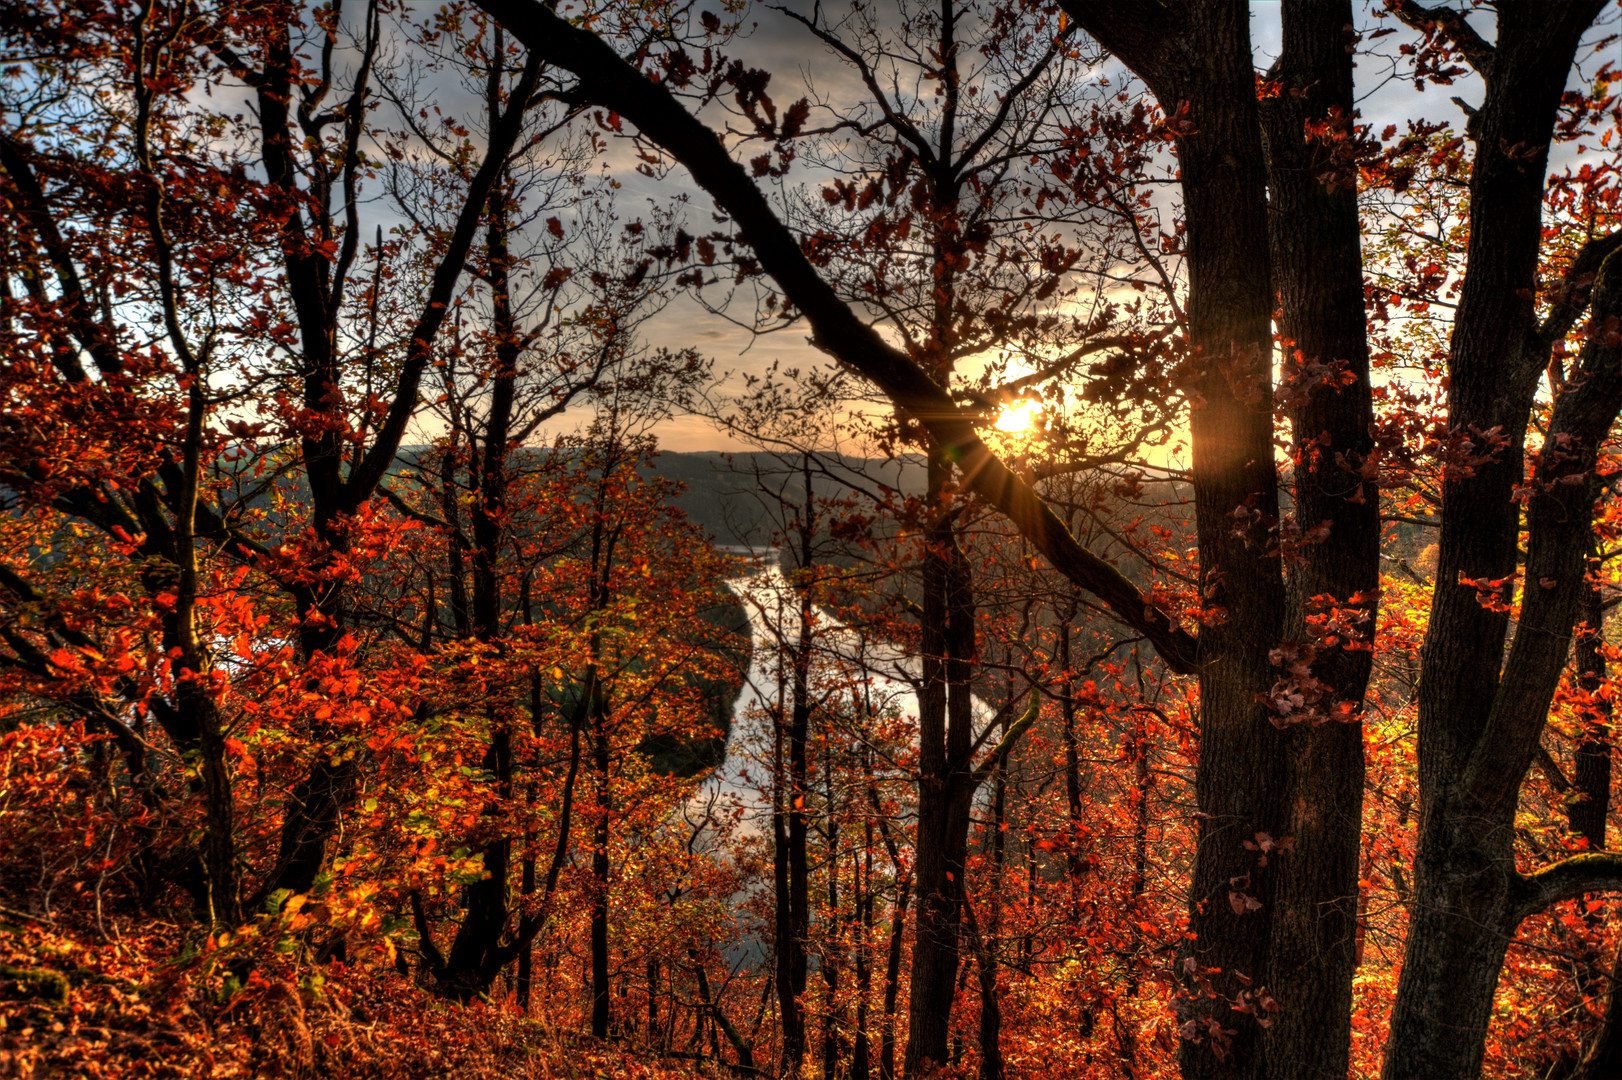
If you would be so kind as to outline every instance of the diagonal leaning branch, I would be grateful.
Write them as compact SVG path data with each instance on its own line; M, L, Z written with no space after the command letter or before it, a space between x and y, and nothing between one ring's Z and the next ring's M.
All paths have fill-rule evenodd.
M730 217L766 270L810 323L815 344L878 386L894 404L915 418L962 468L966 485L996 506L1059 572L1094 595L1152 643L1170 668L1183 674L1195 670L1198 641L1153 604L1137 586L1113 566L1079 544L1038 493L1009 470L981 440L973 424L940 384L863 322L819 276L752 180L728 153L717 134L690 113L665 87L648 79L596 35L570 24L538 0L478 0L479 5L546 61L577 76L580 98L617 113L685 166L694 179Z

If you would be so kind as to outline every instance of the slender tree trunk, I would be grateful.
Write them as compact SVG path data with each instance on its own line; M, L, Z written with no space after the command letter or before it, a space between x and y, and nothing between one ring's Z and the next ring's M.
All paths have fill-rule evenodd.
M808 840L808 745L810 721L810 672L815 623L814 546L816 520L808 454L801 461L804 503L794 533L799 542L790 581L795 597L795 638L789 650L789 702L785 721L783 669L780 662L778 674L779 700L774 727L773 844L776 911L777 992L783 1033L782 1068L786 1075L799 1076L807 1044L804 1002L808 972L806 952L810 930ZM778 626L782 626L780 603Z
M1002 1080L1004 1068L1000 1042L1001 1020L1000 1001L997 989L998 967L996 953L1005 875L1007 806L1007 751L999 755L992 770L993 790L989 839L990 849L990 869L988 887L991 904L984 925L972 924L980 986L980 1080ZM975 919L972 904L965 900L965 912L971 921ZM1010 720L1005 713L1001 731L1006 738ZM1012 696L1011 679L1006 691Z
M868 814L864 819L863 849L853 863L854 908L857 942L855 954L856 1002L855 1032L851 1066L851 1080L868 1080L871 1067L869 1021L870 1012L874 894L872 882L875 838L872 818Z
M967 760L972 722L969 680L975 641L974 608L967 561L958 545L950 515L941 500L953 466L932 453L927 488L938 518L927 533L928 547L923 566L922 689L919 698L919 783L915 874L917 899L905 1071L908 1077L918 1077L948 1062L950 1019L957 979L971 791Z
M895 900L892 908L887 948L880 1043L879 1068L881 1080L895 1080L896 1022L902 953L902 941L906 923L906 913L912 893L912 883L899 855L899 847L885 820L879 816L877 822L893 867L897 875ZM882 812L876 788L870 783L868 787L869 803L876 817Z
M515 986L516 1003L520 1011L527 1015L530 1011L533 982L533 941L523 941L519 947ZM534 893L536 882L536 861L533 848L536 840L535 834L531 832L526 835L520 875L520 895L527 904Z
M1606 998L1606 1008L1600 1024L1571 1080L1609 1080L1622 1075L1622 942L1619 942L1610 973L1610 988Z
M775 911L776 984L782 1029L781 1068L784 1075L798 1076L804 1051L804 1028L800 1000L794 990L794 973L797 969L792 896L789 885L789 844L787 822L787 803L790 795L785 764L786 736L785 697L786 689L780 648L778 671L778 703L774 713L773 800L773 860Z
M647 1021L647 1036L650 1047L657 1045L659 1026L659 1011L658 998L660 982L660 962L656 956L646 962L646 972L648 992Z
M611 1001L608 909L610 860L609 856L610 822L612 807L609 734L607 729L606 702L599 690L592 708L592 759L596 783L596 799L592 859L592 898L590 918L592 1013L592 1036L603 1041L610 1035Z
M508 247L506 170L491 197L486 242L495 360L482 454L470 455L470 468L477 470L471 510L472 574L471 634L481 643L493 643L502 636L501 551L507 527L506 495L510 430L514 408L520 343L509 291L509 270L512 260ZM503 834L485 845L481 853L484 875L464 890L464 914L440 975L445 991L460 1000L486 993L499 973L510 916L509 885L512 840ZM485 808L485 817L500 817L513 795L511 705L497 699L486 706L492 739L482 764L495 789L496 799ZM488 115L499 116L500 67L492 67L487 86ZM447 513L455 514L458 502L451 487L452 473L443 492ZM453 598L462 579L459 554L453 561ZM494 55L504 52L504 38L497 28ZM454 550L459 542L459 531L449 539Z
M234 830L234 796L222 726L212 701L196 702L203 731L199 749L205 809L205 827L202 853L209 906L207 914L211 923L227 927L237 926L243 918L237 872ZM195 696L206 699L206 692Z
M977 925L971 903L966 901L965 908L977 969L980 995L979 1051L980 1058L977 1076L981 1080L1003 1080L1004 1064L1000 1043L1001 1016L998 998L998 967L994 953L995 942L984 936Z
M1581 614L1586 626L1575 636L1574 657L1578 686L1590 696L1584 711L1582 733L1575 751L1571 781L1578 798L1569 804L1568 820L1571 831L1585 838L1591 851L1605 849L1606 822L1611 802L1611 701L1598 695L1606 676L1603 630L1604 612L1602 593L1596 585L1589 585L1585 592Z
M791 1069L796 1075L802 1063L806 1043L804 1005L808 977L807 950L810 933L808 835L810 790L808 752L811 707L810 696L811 659L814 642L813 542L816 525L808 458L801 458L805 500L797 530L800 545L793 583L796 603L796 634L791 657L791 708L788 735L788 791L785 810L787 830L787 877L789 908L787 991L795 1000L797 1038L789 1056Z
M1067 865L1072 896L1072 918L1078 917L1079 884L1085 865L1074 842L1083 823L1082 785L1079 746L1076 730L1076 709L1074 693L1075 674L1072 668L1071 625L1077 611L1073 604L1065 611L1057 611L1057 656L1063 680L1060 691L1060 701L1065 760L1065 785L1072 842L1067 853Z
M828 910L831 916L827 931L823 934L822 971L824 986L822 1072L823 1080L834 1080L840 1059L840 1032L843 1022L838 1003L842 945L837 936L840 928L838 875L839 865L838 838L839 833L833 800L832 777L829 773L828 803L826 808L828 844Z

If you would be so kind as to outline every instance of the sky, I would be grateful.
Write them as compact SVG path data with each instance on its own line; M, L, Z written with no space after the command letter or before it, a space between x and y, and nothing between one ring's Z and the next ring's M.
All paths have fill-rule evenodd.
M692 295L680 294L645 326L644 337L652 346L695 347L713 360L717 372L729 376L715 391L720 398L740 387L744 375L761 373L774 363L805 367L829 362L808 341L805 329L797 326L762 338L708 310ZM797 98L808 83L833 100L862 93L849 68L789 17L762 4L748 11L745 28L728 46L728 53L773 73L770 92L781 106ZM1453 98L1479 103L1482 88L1472 75L1451 86L1418 93L1410 81L1394 78L1389 60L1374 56L1359 56L1357 75L1361 118L1378 130L1419 117L1462 124L1463 114ZM618 194L620 213L627 218L645 214L679 196L686 196L694 233L707 230L708 199L677 166L655 179L632 172L635 152L628 138L611 144L607 163L623 186ZM726 436L705 416L677 415L657 426L661 446L670 451L751 449L747 442ZM1265 70L1277 55L1281 35L1277 5L1259 1L1251 5L1253 51L1258 69ZM1398 33L1379 42L1384 52L1395 53L1395 44L1415 37L1393 19L1375 21L1378 4L1356 4L1358 27L1365 32L1380 26L1398 26ZM782 183L816 185L817 173L800 163ZM1490 41L1493 29L1490 13L1475 13L1471 22ZM1119 80L1123 74L1118 65L1108 61L1097 73ZM789 6L809 14L813 4L807 0L789 0ZM706 300L718 300L718 289L705 289ZM705 116L714 123L725 120L718 111ZM747 322L750 311L739 307L734 313Z
M739 384L743 373L760 373L774 361L803 366L828 363L825 357L809 343L803 330L793 329L761 339L709 312L690 297L680 297L647 328L651 339L691 344L713 357L718 371L732 373L732 379L720 387L721 395ZM785 15L760 4L749 15L750 26L729 48L748 64L773 72L772 93L781 102L794 99L808 81L830 96L861 92L846 66L802 26ZM1462 113L1445 95L1432 92L1417 100L1410 83L1384 81L1385 72L1367 58L1359 58L1359 92L1370 96L1362 103L1365 119L1379 127L1408 119L1407 110L1421 106L1429 119L1462 120ZM658 427L661 446L671 451L750 449L746 442L726 436L702 416L676 416ZM642 177L627 178L624 194L630 203L667 199L675 191L688 195L695 215L710 204L678 167L657 183ZM1257 68L1265 70L1278 55L1281 33L1277 4L1260 2L1251 4L1252 42ZM789 174L789 182L812 183L814 178L804 170ZM1119 80L1124 72L1111 62L1103 73ZM788 6L809 14L813 4L797 0ZM1480 89L1463 83L1456 88L1462 97ZM1360 6L1359 23L1372 23L1368 9Z

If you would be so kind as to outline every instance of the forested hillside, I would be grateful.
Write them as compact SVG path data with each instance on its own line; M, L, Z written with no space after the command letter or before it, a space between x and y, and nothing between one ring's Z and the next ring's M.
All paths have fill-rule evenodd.
M1622 854L1612 779L1622 527L1616 421L1622 406L1622 106L1614 0L1279 0L784 0L0 0L0 1077L619 1077L1591 1080L1622 1076Z

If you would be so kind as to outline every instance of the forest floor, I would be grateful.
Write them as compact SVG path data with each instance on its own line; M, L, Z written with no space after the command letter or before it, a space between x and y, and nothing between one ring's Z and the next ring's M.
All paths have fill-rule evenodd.
M568 1078L574 1080L682 1080L713 1075L693 1062L655 1058L557 1033L506 1008L479 1002L460 1007L436 998L387 967L338 963L248 975L245 985L225 991L227 977L188 950L179 928L132 938L112 919L81 928L41 922L0 906L0 1078L89 1077L101 1078L262 1077L414 1080L476 1078Z

